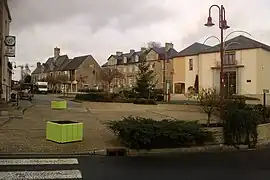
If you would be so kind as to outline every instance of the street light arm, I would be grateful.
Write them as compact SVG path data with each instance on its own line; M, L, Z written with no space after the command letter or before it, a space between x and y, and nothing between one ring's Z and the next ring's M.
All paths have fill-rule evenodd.
M213 4L215 5L210 6L209 11L209 17L211 17L211 10L213 7L217 7L219 10L219 14L221 11L221 10L220 6Z
M215 36L209 36L208 39L207 37L203 43L204 45L206 42L206 41L212 38L214 38L218 40L220 44L220 42L221 42L219 38Z
M240 30L236 30L231 32L225 37L224 41L226 41L226 40L231 34L236 33L244 33L250 36L252 35L246 31Z

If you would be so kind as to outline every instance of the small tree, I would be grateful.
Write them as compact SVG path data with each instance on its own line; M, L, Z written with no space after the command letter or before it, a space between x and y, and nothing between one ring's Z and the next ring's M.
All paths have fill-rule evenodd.
M64 95L65 97L66 85L68 80L68 76L66 75L57 75L56 78L57 85L58 83L61 87L62 84L64 84Z
M107 68L103 68L102 72L101 73L101 77L102 81L104 81L106 83L107 87L108 94L109 92L112 81L116 78L123 78L123 74L116 69Z
M78 81L80 85L81 90L83 87L83 83L84 85L87 81L88 76L80 74L77 78Z
M148 48L155 48L153 47L160 48L161 47L161 43L159 42L151 41L149 42L148 43Z
M156 83L157 82L154 82L155 75L153 70L150 70L150 64L146 63L146 61L142 61L138 66L139 71L136 78L136 84L134 88L134 90L138 93L141 98L148 98L150 93L150 90L155 87Z
M203 107L203 111L206 113L207 113L208 118L207 120L207 124L209 127L211 118L213 112L219 107L220 103L220 95L218 91L214 88L204 88L200 90L198 94L198 99Z
M55 78L57 77L52 76L48 76L41 81L49 82L47 83L51 85L53 90L56 90L55 87L58 83L57 79Z
M31 75L26 75L24 79L24 83L31 83Z

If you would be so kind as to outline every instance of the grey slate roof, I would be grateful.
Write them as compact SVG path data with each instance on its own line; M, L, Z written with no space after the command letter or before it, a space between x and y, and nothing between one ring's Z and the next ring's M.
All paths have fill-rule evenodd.
M194 43L181 51L178 53L177 54L175 57L179 57L190 56L196 55L212 47L207 45L206 45L196 42Z
M225 46L230 43L232 42L236 42L240 44L232 44L227 47L226 50L235 50L248 49L252 49L261 48L267 51L270 51L270 46L267 45L252 39L242 35L240 35L225 42ZM206 50L202 53L206 53L219 52L220 50L220 44L217 45L212 47Z
M95 59L90 55L86 55L84 56L75 57L67 64L66 65L66 66L62 68L63 71L74 70L78 68L84 61L86 59L89 57L93 60Z
M120 56L115 55L111 55L108 59L111 57L115 57L113 58L117 59L117 65L124 64L124 57L128 58L127 59L127 64L136 63L135 60L135 56L133 55L138 55L139 57L139 62L143 61L144 60L146 56L149 51L153 50L157 53L159 54L159 59L164 59L165 55L165 47L153 47L155 48L148 49L144 51L137 51L133 53L125 53ZM173 57L177 55L177 51L174 49L172 48L168 50L166 56L167 54L167 58L169 58ZM105 63L103 66L104 67ZM106 65L107 67L107 64Z
M36 69L31 73L34 74L39 74L43 72L41 71L48 72L57 71L61 71L61 70L66 64L69 60L68 56L66 55L61 55L63 56L59 56L54 62L54 57L50 57L46 62L42 64L42 66L38 68L37 66Z

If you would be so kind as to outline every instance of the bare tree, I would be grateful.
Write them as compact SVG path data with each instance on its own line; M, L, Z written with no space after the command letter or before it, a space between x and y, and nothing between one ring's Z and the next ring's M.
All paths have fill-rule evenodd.
M117 69L103 68L101 75L102 82L103 80L106 83L107 87L107 91L109 92L112 81L116 78L123 78L123 74L118 71Z
M206 112L208 117L207 122L208 127L210 124L211 116L214 111L219 107L220 103L220 95L218 91L214 88L208 88L204 89L204 88L200 90L198 94L198 99L203 107L203 112L204 110L205 114Z
M68 82L68 75L57 75L56 77L57 85L58 83L61 87L62 83L64 86L64 95L65 97L66 85Z
M48 76L45 78L41 80L44 81L48 82L48 85L49 83L52 87L53 91L57 91L56 90L55 86L58 84L57 78L56 80L56 77L52 76Z
M148 43L148 48L154 48L155 47L160 48L161 47L161 43L159 42L151 41L149 42Z
M79 85L80 83L80 88L83 88L83 84L87 82L87 80L88 76L80 74L77 78Z

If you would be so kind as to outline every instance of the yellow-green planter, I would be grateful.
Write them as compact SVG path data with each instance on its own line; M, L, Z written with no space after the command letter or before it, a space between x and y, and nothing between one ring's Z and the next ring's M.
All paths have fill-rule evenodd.
M66 109L67 107L67 101L51 101L51 109Z
M76 122L70 121L49 121L47 122L46 133L46 139L49 140L59 143L66 143L71 142L82 141L83 139L83 123Z

